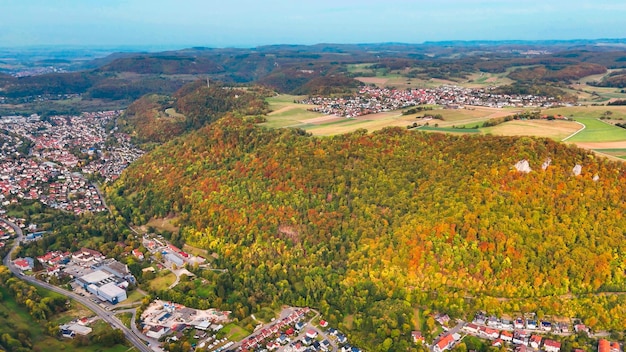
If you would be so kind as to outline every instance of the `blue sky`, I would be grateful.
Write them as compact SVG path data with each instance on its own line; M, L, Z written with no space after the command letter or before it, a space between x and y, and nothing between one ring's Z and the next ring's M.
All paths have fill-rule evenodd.
M391 0L384 1L364 0L22 0L0 0L0 46L57 45L127 45L240 47L270 44L359 43L392 42L420 43L426 41L457 40L511 40L626 38L626 1L534 0Z

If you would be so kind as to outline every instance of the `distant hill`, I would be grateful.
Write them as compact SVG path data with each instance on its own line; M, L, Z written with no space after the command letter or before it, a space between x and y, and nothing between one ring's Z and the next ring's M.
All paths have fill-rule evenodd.
M119 102L120 106L149 93L169 95L190 81L200 78L235 84L245 83L260 84L282 93L307 94L344 94L360 84L352 78L361 71L347 72L350 64L369 64L379 72L368 72L375 75L393 70L395 74L421 80L440 79L466 82L475 72L508 73L508 78L524 84L569 84L587 75L602 73L609 69L626 68L626 57L621 40L582 41L532 42L517 41L495 42L447 42L416 44L390 43L356 44L273 45L250 48L193 48L155 53L118 53L89 61L68 58L62 55L53 56L49 62L39 54L35 63L62 64L66 69L83 68L81 72L55 73L26 77L18 79L0 78L0 96L11 98L20 104L39 95L80 94L86 99L103 99ZM620 87L620 79L613 78L601 84Z
M178 55L176 56L166 56L158 55L143 55L120 58L113 61L98 69L103 72L131 72L141 74L164 74L168 75L175 74L213 74L223 72L224 68L207 58L199 57L190 57Z
M350 334L351 341L370 350L380 350L383 342L393 350L407 350L415 307L422 306L459 316L479 310L494 312L537 312L578 318L597 329L625 330L622 315L609 313L626 309L625 295L595 295L601 292L626 291L626 244L624 240L626 179L624 164L600 159L586 151L543 139L508 137L426 134L393 127L368 135L363 131L325 138L308 137L303 131L290 129L266 130L233 117L225 117L196 131L161 145L132 165L108 191L111 203L119 213L137 226L154 217L174 216L182 230L171 238L217 253L214 267L229 269L225 274L199 272L217 285L206 285L199 294L190 283L157 293L161 298L192 305L207 299L221 309L232 310L240 319L264 307L284 304L315 306L328 321ZM531 173L518 172L513 165L524 159L530 163ZM582 165L582 175L574 176L572 170L576 164ZM544 171L541 166L549 157L553 161Z

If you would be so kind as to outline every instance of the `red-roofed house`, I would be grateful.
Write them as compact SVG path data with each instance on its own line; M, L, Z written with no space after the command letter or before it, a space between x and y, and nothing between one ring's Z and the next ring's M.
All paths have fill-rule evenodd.
M85 262L92 260L100 261L104 259L105 257L100 252L86 248L80 248L82 249L72 254L73 259L78 261Z
M620 346L618 342L608 342L610 341L604 339L600 339L599 341L598 348L598 352L621 352L621 350Z
M534 349L538 349L541 344L542 338L541 336L537 335L532 335L530 338L530 347L532 347Z
M322 327L326 327L328 326L328 322L324 320L320 320L320 326Z
M600 339L599 341L598 348L598 352L610 352L610 343L609 341L604 339Z
M544 342L544 348L546 352L560 352L561 344L560 342L548 339L547 338Z
M496 339L499 337L500 333L499 331L491 328L485 327L481 327L480 330L480 334L489 339Z
M589 328L587 327L583 324L578 324L574 326L575 333L576 331L577 333L582 331L583 332L589 333Z
M618 342L611 342L611 352L621 352L620 346Z
M436 345L435 343L434 350L436 352L442 352L451 348L454 344L454 339L452 335L445 335Z
M29 270L33 269L32 268L30 264L27 260L20 258L21 259L17 259L14 261L14 265L19 269L23 271Z
M307 329L306 336L312 339L315 339L317 336L317 332L315 330L309 329L308 331Z
M425 342L425 338L422 335L421 331L412 331L411 335L414 343L422 342L423 343Z
M500 335L500 339L501 339L506 342L511 342L513 339L513 333L509 331L502 331Z
M464 326L463 329L464 330L469 333L472 334L477 334L479 330L479 327L475 324L471 323Z
M144 256L142 252L137 249L135 249L132 251L134 256L140 260L143 260L144 258Z

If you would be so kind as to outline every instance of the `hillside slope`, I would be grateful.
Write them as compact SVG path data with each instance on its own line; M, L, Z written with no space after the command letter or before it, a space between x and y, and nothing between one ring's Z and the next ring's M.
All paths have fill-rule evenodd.
M355 343L375 349L386 339L393 339L393 350L406 349L414 306L425 305L457 315L476 309L516 311L534 309L586 319L599 316L593 326L625 329L623 320L612 320L609 309L626 310L625 296L595 297L565 303L557 296L626 290L626 244L624 240L626 179L624 165L597 159L588 152L546 140L526 138L429 134L388 129L368 135L363 131L327 138L312 138L297 130L264 130L235 118L224 118L196 132L162 145L131 166L108 192L117 211L138 225L154 216L178 215L184 241L219 254L215 266L229 268L229 273L218 276L201 298L180 288L159 293L161 297L199 306L206 299L242 317L272 303L316 306L332 323L341 323L348 314L352 322L344 325ZM534 171L527 174L516 171L512 165L526 158ZM571 172L575 164L582 164L582 174L576 177ZM545 171L540 167L548 157L553 161Z
M119 124L140 142L153 142L160 143L165 142L188 131L200 128L205 124L216 120L228 113L233 113L243 115L261 115L267 112L267 103L262 99L269 93L262 89L252 88L246 90L240 89L233 89L214 83L209 89L203 81L197 81L183 86L172 95L159 95L153 94L144 96L131 104L128 108L123 118L119 120Z

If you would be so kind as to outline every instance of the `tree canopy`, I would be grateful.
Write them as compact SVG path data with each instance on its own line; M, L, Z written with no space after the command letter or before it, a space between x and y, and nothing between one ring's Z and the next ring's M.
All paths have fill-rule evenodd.
M432 134L389 128L368 135L365 130L332 137L314 138L299 130L267 130L233 117L225 117L199 130L158 147L133 164L107 192L112 204L121 215L138 225L154 217L177 215L181 231L175 238L219 254L214 264L230 271L220 274L204 273L211 283L199 291L192 281L158 295L186 304L215 306L232 310L239 318L272 304L310 305L319 309L329 321L349 331L356 345L375 347L391 343L394 351L408 344L414 305L425 305L458 316L475 309L518 311L540 308L549 313L588 318L604 314L608 318L594 322L597 327L624 329L624 322L608 312L626 310L625 296L595 296L599 292L626 291L626 247L624 242L626 178L624 165L596 157L590 152L546 139ZM526 158L532 171L520 173L513 166ZM579 163L583 174L574 177L571 169ZM571 294L586 298L575 302L566 302ZM544 171L542 164L549 158L553 161Z

